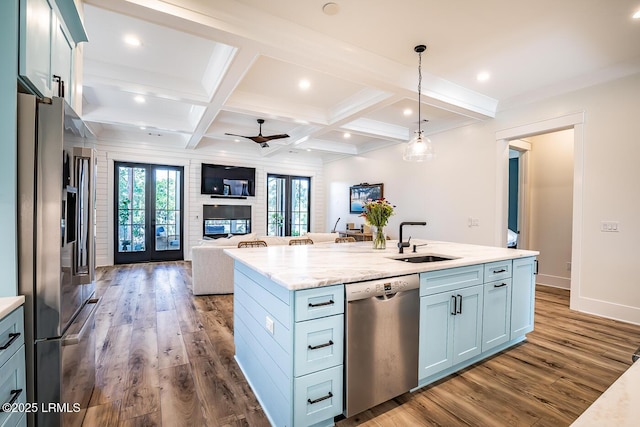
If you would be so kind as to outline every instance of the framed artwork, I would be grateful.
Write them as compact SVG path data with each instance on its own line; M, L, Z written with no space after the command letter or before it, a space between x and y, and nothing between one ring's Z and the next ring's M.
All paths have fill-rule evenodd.
M374 200L383 198L383 183L375 184L368 184L364 183L364 184L355 185L350 187L350 213L359 213L363 212L365 203L369 200Z

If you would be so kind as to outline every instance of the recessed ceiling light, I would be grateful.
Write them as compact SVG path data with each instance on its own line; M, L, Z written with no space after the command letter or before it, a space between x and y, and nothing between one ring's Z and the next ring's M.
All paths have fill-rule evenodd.
M352 136L351 135L349 132L344 132L343 134L343 138L348 139Z
M139 129L142 130L146 130L146 127L144 126L140 126Z
M403 111L403 115L405 116L409 116L413 113L412 109L408 108L405 108Z
M477 79L480 82L484 82L489 80L490 78L490 74L487 72L484 71L479 73L478 72Z
M134 97L134 101L137 103L142 104L146 102L145 98L143 96L139 95L138 95Z
M306 150L307 152L311 152L313 150L311 148L307 148Z
M299 88L302 90L307 90L309 89L311 84L309 80L305 79L301 79L299 82Z
M633 19L640 19L640 10L639 10L635 12L632 16Z
M329 16L335 15L339 12L340 8L339 4L332 2L330 2L325 4L322 8L323 12L327 15L331 15Z
M129 45L135 47L140 47L142 44L141 40L137 37L133 35L126 35L124 38L124 42Z

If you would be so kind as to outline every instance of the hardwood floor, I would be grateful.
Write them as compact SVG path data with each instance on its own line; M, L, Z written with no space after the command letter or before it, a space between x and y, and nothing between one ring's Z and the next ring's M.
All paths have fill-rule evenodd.
M168 262L117 266L98 269L97 294L102 297L96 320L97 365L96 384L83 426L269 426L268 421L233 358L233 295L193 297L191 290L191 267L189 262ZM566 426L581 414L631 363L631 355L640 343L640 327L571 311L568 307L568 291L538 286L536 297L536 328L524 342L485 361L415 393L407 393L356 416L338 421L336 426L494 426L509 425L532 426Z

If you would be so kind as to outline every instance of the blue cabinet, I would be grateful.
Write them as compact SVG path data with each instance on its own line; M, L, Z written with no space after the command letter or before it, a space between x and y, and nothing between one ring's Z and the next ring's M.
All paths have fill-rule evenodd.
M535 256L512 260L506 260L478 265L421 273L419 348L419 386L424 386L483 359L523 340L526 333L533 330L535 286L534 276Z
M82 23L73 0L20 0L20 18L18 74L24 84L37 95L47 97L56 96L60 93L64 92L64 99L73 106L74 86L74 49L77 43L88 40ZM64 91L59 90L64 84Z
M511 320L511 340L534 330L535 290L535 257L528 257L513 260L513 282L512 297Z
M234 339L236 347L236 359L272 425L283 426L332 426L334 417L343 413L344 312L344 285L338 285L294 291L290 291L236 261L234 273Z
M483 265L435 271L421 274L421 289L419 340L419 381L420 381L480 354L482 345L482 318L484 293L482 284L483 276Z
M19 307L0 320L0 365L0 403L25 404L27 394L26 383L23 308ZM25 425L24 413L19 411L1 411L0 416L0 426L9 427L20 425Z
M54 14L53 5L53 0L20 0L20 39L19 62L19 74L27 85L34 89L39 96L52 96L51 44Z
M511 334L511 309L512 305L511 294L512 285L510 278L484 284L484 312L482 328L483 332L482 337L482 351L486 351L510 340Z

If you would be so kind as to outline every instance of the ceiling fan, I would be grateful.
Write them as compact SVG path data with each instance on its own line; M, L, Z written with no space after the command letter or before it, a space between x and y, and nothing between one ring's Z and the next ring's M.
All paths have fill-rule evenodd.
M257 136L250 136L240 135L229 133L225 133L225 135L237 136L249 139L261 145L262 148L270 147L267 142L272 140L286 138L290 136L287 134L281 134L266 136L262 135L261 127L265 120L263 119L257 119L259 126L259 132Z

